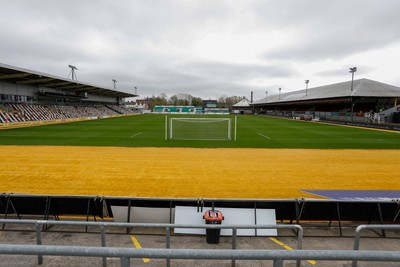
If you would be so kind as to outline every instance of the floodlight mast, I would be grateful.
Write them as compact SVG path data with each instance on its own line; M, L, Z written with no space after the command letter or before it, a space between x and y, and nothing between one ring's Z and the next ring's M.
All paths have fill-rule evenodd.
M113 83L113 89L116 89L116 85L117 81L118 80L112 79Z
M306 95L307 97L307 93L309 80L305 80L306 88Z
M76 67L72 65L68 65L69 68L71 68L71 70L68 76L68 78L71 74L72 80L77 80L77 76L76 75L75 70L77 70L77 67Z
M348 72L352 73L351 89L351 92L353 92L353 88L354 74L357 70L357 67L353 67L349 69L350 71ZM353 102L353 98L351 97L352 100L350 101L352 102L351 109L351 120L353 123L353 115L354 107L355 103Z
M353 91L353 84L354 78L354 74L357 70L357 67L351 67L349 72L352 73L352 78L351 87L351 91Z
M279 88L279 99L280 101L281 92L281 88Z

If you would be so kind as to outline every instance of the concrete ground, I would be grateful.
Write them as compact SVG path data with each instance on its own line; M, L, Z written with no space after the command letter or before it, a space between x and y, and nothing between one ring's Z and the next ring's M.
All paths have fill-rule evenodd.
M304 226L303 249L330 250L353 250L355 226L343 227L343 237L339 237L339 231L337 227L316 227L312 225ZM89 227L87 233L85 227L54 226L42 233L42 245L101 246L100 235L97 229ZM143 229L136 229L127 234L125 228L118 229L106 229L106 242L108 247L121 247L134 248L138 243L145 248L165 248L165 235L161 230ZM281 250L297 247L297 238L292 230L280 230L277 237L239 237L237 241L237 249L254 249ZM386 238L381 237L380 232L366 231L362 234L360 250L377 250L400 251L400 232L386 232ZM220 244L207 244L205 236L171 235L171 248L231 249L231 237L221 237ZM0 244L36 244L35 233L32 226L14 225L7 225L4 230L0 232ZM102 258L44 256L42 267L69 266L102 266ZM22 266L26 267L39 266L37 262L37 256L24 256L0 255L0 266ZM171 260L171 266L181 267L186 266L231 266L231 261L187 260ZM166 261L157 259L131 259L131 266L140 267L165 266ZM346 267L351 266L351 262L311 261L303 261L301 266L341 266ZM236 267L262 267L273 266L273 261L236 261ZM400 266L400 263L370 262L359 262L358 266L362 267L371 266ZM107 258L107 266L120 266L120 260L116 258ZM295 266L295 261L285 261L284 266Z

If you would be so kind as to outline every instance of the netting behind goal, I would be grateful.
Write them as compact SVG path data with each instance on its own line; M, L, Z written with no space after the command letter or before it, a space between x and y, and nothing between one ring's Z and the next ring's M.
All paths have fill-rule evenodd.
M173 140L231 140L231 118L170 118L170 134L169 138Z

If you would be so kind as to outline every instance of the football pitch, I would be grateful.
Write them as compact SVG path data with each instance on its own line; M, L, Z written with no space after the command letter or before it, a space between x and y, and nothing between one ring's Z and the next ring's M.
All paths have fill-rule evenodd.
M260 116L237 116L237 136L236 140L209 140L165 140L165 115L140 115L123 117L84 121L60 124L1 130L0 135L0 145L39 145L62 146L103 146L126 147L181 147L204 148L284 148L329 149L400 149L400 133L380 131L362 128L347 127L310 122L298 121ZM234 119L231 115L232 121L232 130L234 127ZM206 116L192 116L197 118ZM225 118L229 116L218 116ZM219 117L213 115L212 118Z
M0 171L0 192L27 194L62 195L118 196L162 198L220 198L275 199L306 197L316 197L308 192L321 190L400 190L397 170L400 159L400 133L391 132L258 116L237 116L237 140L165 140L165 115L139 115L132 116L12 129L0 130L0 160L2 164Z

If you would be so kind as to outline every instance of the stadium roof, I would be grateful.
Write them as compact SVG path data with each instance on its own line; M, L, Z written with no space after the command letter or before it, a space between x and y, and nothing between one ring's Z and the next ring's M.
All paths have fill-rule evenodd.
M305 89L296 91L268 96L254 102L251 104L263 104L288 102L335 98L350 97L400 97L400 87L398 87L375 81L367 79L360 79L358 80L354 80L353 87L353 91L351 91L351 81L317 87L307 89L307 96Z
M233 107L250 107L250 104L248 100L244 99L243 100L233 105Z
M77 93L82 92L86 92L92 94L113 97L119 97L123 98L130 97L134 97L138 95L119 91L114 89L102 87L74 80L63 78L56 76L39 72L0 63L0 81L8 81L13 82L19 84L23 84L44 87L54 88L64 90L68 90Z

